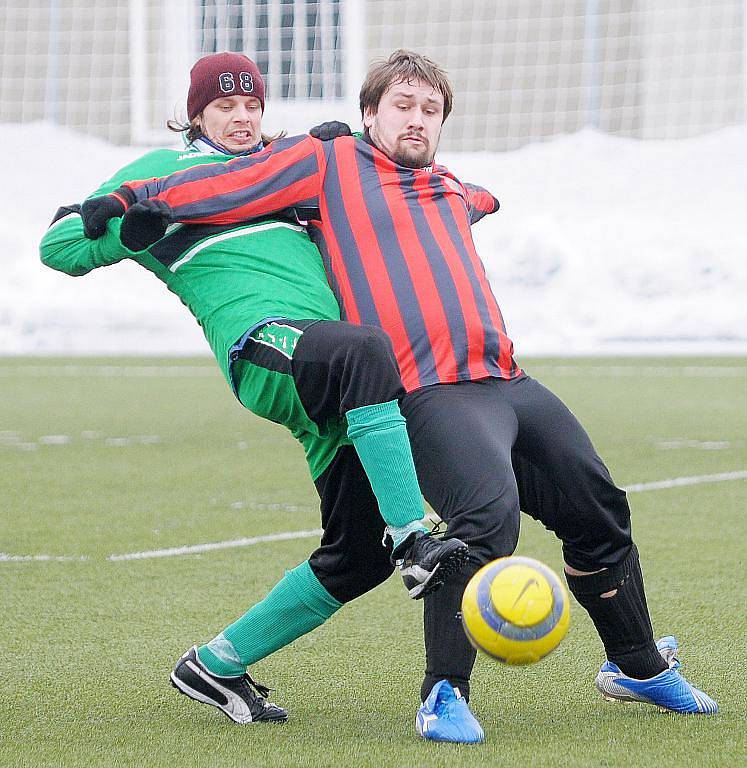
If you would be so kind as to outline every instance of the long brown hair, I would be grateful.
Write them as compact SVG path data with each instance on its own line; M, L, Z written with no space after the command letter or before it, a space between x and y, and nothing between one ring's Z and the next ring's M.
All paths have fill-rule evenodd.
M453 91L446 72L430 59L413 51L398 49L391 54L388 59L375 62L368 72L360 91L360 108L362 117L367 109L375 115L382 97L391 85L402 82L409 83L415 80L420 80L430 85L444 97L443 123L451 112L453 100Z

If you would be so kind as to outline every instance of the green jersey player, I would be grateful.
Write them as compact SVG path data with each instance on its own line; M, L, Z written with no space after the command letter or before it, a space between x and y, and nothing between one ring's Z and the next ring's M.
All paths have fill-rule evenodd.
M420 597L438 587L447 576L463 567L468 548L457 539L440 541L428 535L422 523L423 507L406 430L397 402L404 393L389 339L380 329L341 323L339 308L330 288L319 253L298 221L274 217L228 226L176 226L147 248L115 218L99 231L86 231L77 205L61 207L40 246L44 264L74 276L130 258L151 272L181 299L200 324L228 384L241 403L256 414L287 426L302 444L320 498L324 534L320 545L307 561L288 572L265 598L205 645L187 651L171 678L174 685L192 698L218 707L236 722L284 720L285 710L265 700L266 688L257 685L246 672L246 667L324 622L343 605L388 578L397 559L411 597ZM119 171L93 195L106 195L126 181L165 175L203 163L223 162L241 154L261 151L272 139L261 133L265 86L255 64L242 54L224 53L203 57L191 71L185 151L161 149L149 153ZM393 552L380 545L385 526L392 539ZM142 223L153 219L154 206L144 203Z

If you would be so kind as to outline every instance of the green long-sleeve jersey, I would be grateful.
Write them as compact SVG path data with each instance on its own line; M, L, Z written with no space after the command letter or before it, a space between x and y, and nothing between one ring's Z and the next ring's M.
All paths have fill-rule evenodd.
M227 380L231 383L229 349L240 337L266 320L280 317L300 319L313 318L340 320L339 308L328 283L320 255L301 225L275 218L234 226L172 226L162 239L145 251L132 253L119 240L120 219L110 219L106 234L96 241L84 237L82 219L77 214L62 217L50 227L41 243L41 261L49 267L76 276L83 275L95 268L114 264L124 259L131 259L153 273L186 305L200 325ZM233 156L163 149L150 152L119 171L95 192L94 196L106 194L126 181L166 175L199 164L229 160Z

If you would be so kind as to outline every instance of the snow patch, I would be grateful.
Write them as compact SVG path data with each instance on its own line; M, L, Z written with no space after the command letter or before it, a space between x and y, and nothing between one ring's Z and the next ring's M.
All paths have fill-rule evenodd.
M480 221L472 231L519 357L538 354L745 353L747 349L744 298L747 294L747 230L742 222L747 205L747 126L737 126L688 140L641 142L586 130L507 153L444 154L438 157L463 180L487 186L501 201L501 211ZM123 263L74 279L43 267L38 258L38 242L58 206L83 200L116 170L145 152L145 148L111 146L100 140L41 124L3 126L6 144L19 160L6 161L4 183L0 188L0 234L4 271L0 287L0 354L138 354L171 355L208 353L208 347L194 319L157 279L134 263Z

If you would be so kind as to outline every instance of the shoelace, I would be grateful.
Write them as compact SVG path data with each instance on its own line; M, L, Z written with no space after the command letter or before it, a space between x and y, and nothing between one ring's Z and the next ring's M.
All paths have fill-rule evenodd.
M255 681L247 672L240 678L240 685L244 688L249 690L253 694L255 693L259 695L254 699L255 703L260 705L264 711L273 709L278 707L275 703L268 700L267 697L272 689Z
M435 536L446 532L445 528L445 524L442 520L438 520L440 521L434 523L430 533L433 536Z
M242 678L243 681L252 688L253 688L255 692L259 694L261 697L266 698L269 694L272 689L269 687L255 681L247 672Z
M658 650L661 656L662 656L669 669L677 669L682 665L678 656L679 648L667 647Z
M435 536L446 532L445 525L443 521L439 520L438 522L433 523L433 527L431 528L430 535ZM387 525L384 530L383 536L381 542L382 546L386 545L387 536L389 535L389 530Z
M451 705L457 702L457 698L451 694L450 696L438 699L434 708L435 712L439 718L450 720L452 709Z

